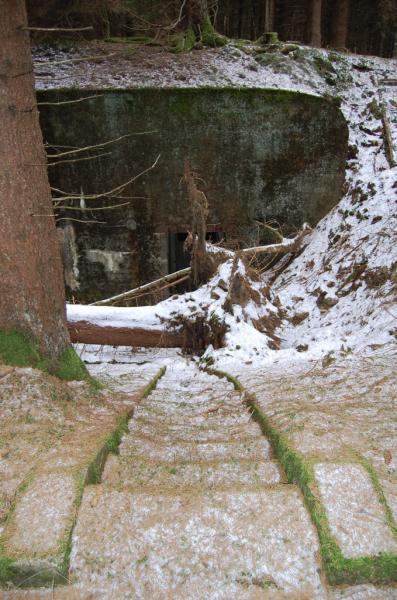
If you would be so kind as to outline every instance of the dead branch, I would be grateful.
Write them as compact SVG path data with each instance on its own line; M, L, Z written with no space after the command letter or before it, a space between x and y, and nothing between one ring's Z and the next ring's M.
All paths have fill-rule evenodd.
M44 63L45 66L51 66L63 64L80 62L97 60L102 59L106 59L115 56L116 53L112 53L107 55L101 54L103 55L95 55L80 57L72 59L68 59L56 61L49 61ZM35 62L35 68L41 66L41 62Z
M45 165L34 165L37 166L54 166L62 164L66 164L96 159L101 157L108 156L112 154L111 152L105 152L107 153L102 153L97 155L85 157L83 157L75 159L65 159L65 160L48 163Z
M114 296L110 298L98 301L90 304L90 305L95 306L101 306L108 305L120 300L124 300L135 296L145 291L154 289L162 284L170 283L175 280L185 276L190 276L191 270L192 268L188 267L178 271L133 289L118 295Z
M182 277L181 278L171 282L161 287L149 290L140 294L132 296L130 299L136 300L143 297L154 294L157 294L168 289L172 287L174 287L185 281L186 281L190 278L190 274L189 274ZM116 304L123 300L117 300L119 301L114 301L113 304Z
M83 101L100 97L103 97L103 94L96 94L98 95L93 95L81 98L74 100L55 102L41 102L37 103L37 106L56 106L79 103Z
M209 273L208 266L206 240L206 222L209 210L207 198L203 192L198 189L196 182L197 176L192 169L188 160L186 160L184 166L184 172L183 179L186 186L189 204L191 209L192 226L191 229L191 240L192 247L191 254L192 260L191 260L194 284L198 285L205 282L208 278Z
M54 155L52 154L47 154L47 158L56 158L67 155L74 154L78 153L97 148L103 147L110 144L115 143L125 138L137 135L142 135L156 133L156 131L149 131L147 132L141 132L135 133L125 134L119 137L99 144L83 147L60 153ZM49 146L56 147L55 145L51 145Z
M264 253L269 254L276 254L280 253L284 254L289 253L297 253L302 247L304 238L313 230L311 228L306 222L297 235L293 239L283 238L283 242L264 246L260 246L243 249L238 252L243 255Z
M255 220L258 226L259 226L267 231L268 231L277 238L281 243L285 240L280 232L280 231L270 225L270 224Z
M393 139L389 121L387 115L386 107L382 102L380 106L383 127L385 146L385 151L390 168L394 168L397 164L394 149Z
M119 208L130 204L130 202L125 202L118 204L109 206L90 208L84 207L80 207L64 205L56 205L56 209L71 210L76 211L87 212L111 210ZM79 198L84 199L84 195Z
M89 26L76 28L53 28L35 27L23 26L18 28L22 31L34 31L53 32L51 31L60 32L69 32L84 31L93 30L93 26Z
M109 191L98 194L83 195L81 194L71 194L63 196L53 198L53 200L58 201L76 200L79 199L90 200L97 199L105 197L112 197L115 193L123 191L126 187L151 170L156 167L161 155L159 154L154 163L149 167L137 175L130 179L126 182ZM51 190L63 194L68 194L59 189L51 187Z

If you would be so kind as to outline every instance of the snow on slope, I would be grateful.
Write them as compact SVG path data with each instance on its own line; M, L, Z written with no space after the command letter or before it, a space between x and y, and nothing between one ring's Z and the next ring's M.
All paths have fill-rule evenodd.
M397 167L391 168L387 161L382 123L377 105L380 101L384 102L397 149L397 87L384 85L383 80L397 79L397 61L294 46L286 52L256 54L250 46L242 50L230 43L226 48L180 57L167 57L168 70L151 68L150 75L138 69L124 81L113 81L105 65L95 71L97 80L88 79L86 71L74 72L74 83L80 86L133 87L140 85L198 87L204 85L229 85L242 87L281 88L313 93L335 95L341 97L341 107L349 127L349 160L347 165L345 194L340 203L316 227L305 250L274 282L271 296L264 298L262 307L251 302L244 308L235 305L229 313L222 308L230 278L231 260L224 264L211 282L191 294L174 297L150 309L116 309L123 312L122 319L151 327L177 316L185 319L203 316L227 323L226 348L215 351L210 347L205 354L219 360L237 359L244 362L318 358L333 352L362 351L366 348L397 342ZM271 303L278 296L287 315L276 333L282 339L281 350L273 350L272 337L258 331L254 324L259 319L279 315L277 303ZM95 307L90 308L89 320L114 318L113 308L101 309L101 317ZM59 87L58 74L54 72L51 83L38 80L38 88ZM69 313L83 317L88 307L69 307ZM63 72L63 86L71 83ZM43 63L39 55L36 66Z
M283 347L308 349L309 355L325 354L330 351L362 350L366 347L395 342L397 329L397 167L390 168L386 156L382 123L373 100L379 101L379 91L387 107L388 118L395 134L397 127L397 115L395 110L396 88L380 87L376 71L389 64L389 70L379 73L382 78L396 78L396 62L366 58L365 62L373 71L359 71L352 69L353 83L343 94L342 109L349 126L350 153L346 178L346 194L340 203L321 221L312 235L309 245L276 282L274 289L293 322L304 320L298 325L285 323L279 333L283 340Z

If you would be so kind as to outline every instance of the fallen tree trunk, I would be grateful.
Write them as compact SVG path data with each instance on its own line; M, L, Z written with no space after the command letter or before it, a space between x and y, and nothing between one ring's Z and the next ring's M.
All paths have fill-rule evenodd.
M169 348L186 346L186 341L182 333L162 330L157 330L137 328L103 326L83 321L69 322L68 326L70 337L73 343L80 343L101 345L124 346L147 347L156 347Z
M240 250L239 255L262 254L279 254L295 253L300 251L303 245L303 240L308 234L312 232L312 229L306 222L297 235L293 238L283 238L281 242L279 243L263 246L252 247Z

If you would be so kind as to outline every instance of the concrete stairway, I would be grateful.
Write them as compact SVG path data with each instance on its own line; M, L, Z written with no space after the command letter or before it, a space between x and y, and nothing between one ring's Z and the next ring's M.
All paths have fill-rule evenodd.
M199 371L193 364L180 361L167 371L155 390L137 409L120 446L120 454L108 458L101 484L86 487L73 537L71 572L83 591L90 590L96 598L189 599L324 598L317 538L298 489L285 483L269 444L253 421L240 396L228 382Z

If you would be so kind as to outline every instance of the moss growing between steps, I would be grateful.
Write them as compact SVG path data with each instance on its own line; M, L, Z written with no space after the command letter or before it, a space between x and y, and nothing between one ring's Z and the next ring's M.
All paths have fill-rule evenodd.
M10 559L4 556L1 547L0 548L0 584L4 582L6 582L11 578L12 574L12 565L13 561Z
M253 416L271 443L275 456L280 462L286 474L288 482L298 485L302 492L306 506L318 533L322 558L329 583L333 585L346 584L352 585L366 583L383 584L397 581L397 556L385 553L370 557L350 558L344 557L340 548L331 532L325 508L321 500L312 465L298 452L294 449L285 435L278 430L260 408L254 395L247 393L237 378L222 371L207 369L210 374L225 378L233 384L236 390L245 394L245 401ZM387 519L394 533L396 534L395 522L387 503L375 471L370 463L360 456L356 455L356 459L367 470L380 502L384 506Z

